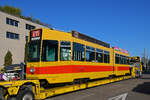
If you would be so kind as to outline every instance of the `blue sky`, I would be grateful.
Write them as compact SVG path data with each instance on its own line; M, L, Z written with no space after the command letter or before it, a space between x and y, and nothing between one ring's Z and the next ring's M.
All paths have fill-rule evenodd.
M117 46L124 49L128 50L130 52L131 56L142 56L144 51L144 48L146 48L146 52L149 57L150 55L150 4L150 0L0 0L0 5L5 6L3 5L8 5L21 8L22 10L22 14L25 16L32 16L37 19L40 19L42 22L50 24L53 28L55 28L59 30L68 31L75 30L93 37L111 44L111 46Z

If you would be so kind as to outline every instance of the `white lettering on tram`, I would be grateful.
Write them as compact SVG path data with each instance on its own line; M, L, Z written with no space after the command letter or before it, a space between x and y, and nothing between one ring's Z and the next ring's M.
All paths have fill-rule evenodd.
M31 38L31 40L40 40L40 37L34 37L36 38Z

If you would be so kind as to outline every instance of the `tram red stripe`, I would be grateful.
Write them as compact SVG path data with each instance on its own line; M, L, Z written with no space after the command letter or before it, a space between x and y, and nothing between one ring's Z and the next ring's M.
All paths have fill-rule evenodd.
M130 67L118 67L118 71L126 70L130 70Z
M63 66L56 66L42 67L34 67L35 71L34 74L59 74L70 73L74 73L89 72L100 72L109 71L113 71L114 69L114 67L112 66L94 66L90 65L92 66L86 65L67 65ZM129 70L129 67L118 67L118 70ZM27 74L32 74L30 73L30 69L28 66L27 68Z

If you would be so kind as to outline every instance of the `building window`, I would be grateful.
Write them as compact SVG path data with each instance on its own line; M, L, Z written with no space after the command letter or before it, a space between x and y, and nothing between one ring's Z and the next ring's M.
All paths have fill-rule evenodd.
M6 18L6 24L7 24L18 27L18 24L20 22L9 18Z
M104 63L109 63L110 61L110 55L109 51L104 51Z
M35 29L35 26L32 25L26 24L26 29L30 30Z
M61 41L60 44L60 60L63 61L67 61L71 60L71 42L67 41Z
M85 46L83 44L75 43L74 41L73 46L73 60L76 61L84 61L85 59Z
M86 46L86 61L95 62L95 48L88 46Z
M19 39L19 34L14 33L10 32L6 32L6 38L15 39L19 40L17 39Z
M101 62L102 64L103 60L103 50L99 49L96 49L96 62Z

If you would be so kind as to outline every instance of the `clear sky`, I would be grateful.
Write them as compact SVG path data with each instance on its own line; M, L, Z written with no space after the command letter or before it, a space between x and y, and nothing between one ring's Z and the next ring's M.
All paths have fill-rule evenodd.
M146 48L146 52L149 57L150 55L150 0L0 0L0 5L5 6L3 5L8 5L21 8L23 16L32 16L37 19L40 19L42 22L50 24L53 28L55 28L59 30L68 31L75 30L103 41L107 42L111 44L111 46L117 46L130 52L131 56L142 56L144 51L144 48Z

